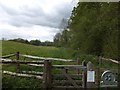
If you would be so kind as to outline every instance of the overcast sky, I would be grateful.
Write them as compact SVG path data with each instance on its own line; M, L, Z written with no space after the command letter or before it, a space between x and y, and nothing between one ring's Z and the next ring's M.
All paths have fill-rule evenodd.
M77 5L75 0L0 0L0 34L2 34L2 39L3 37L7 39L20 38L31 40L32 39L40 39L41 41L45 41L47 40L52 41L54 36L59 30L60 24L62 19L64 18L66 19L70 17L73 6Z

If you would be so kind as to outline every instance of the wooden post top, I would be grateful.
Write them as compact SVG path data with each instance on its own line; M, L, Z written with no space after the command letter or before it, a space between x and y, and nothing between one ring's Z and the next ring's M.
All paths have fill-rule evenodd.
M93 66L92 62L89 61L87 64L87 71L91 71L94 70L94 66Z

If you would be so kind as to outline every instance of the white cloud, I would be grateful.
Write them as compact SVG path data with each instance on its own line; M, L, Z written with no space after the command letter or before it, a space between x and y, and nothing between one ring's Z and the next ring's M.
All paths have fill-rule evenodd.
M59 29L55 28L52 28L41 26L36 25L27 27L21 27L17 28L17 27L6 24L5 25L1 24L2 26L0 28L0 33L2 33L2 37L9 38L9 39L18 38L22 37L22 38L30 40L37 39L41 39L39 40L44 41L48 40L52 41L53 37L55 34Z
M59 27L60 23L63 18L67 18L70 16L73 5L72 0L0 0L0 33L2 33L2 37L9 39L14 38L22 38L30 40L33 39L39 39L42 41L48 40L52 41L55 34L55 33L59 31Z

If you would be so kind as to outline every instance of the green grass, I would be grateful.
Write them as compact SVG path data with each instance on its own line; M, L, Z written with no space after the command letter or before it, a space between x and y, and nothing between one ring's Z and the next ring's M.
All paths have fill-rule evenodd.
M75 50L63 48L59 48L50 46L37 46L26 44L10 41L2 41L2 55L6 55L16 53L18 51L22 54L26 54L36 56L44 57L61 58L70 59L74 59L74 62L68 62L56 61L52 61L52 64L57 64L61 65L66 64L77 64L76 60L76 56L79 56L80 58L80 64L82 64L82 61L85 60L86 62L91 61L96 68L98 65L98 59L97 57L92 55L78 54ZM41 81L33 78L31 78L15 77L7 75L3 75L3 87L13 88L12 89L12 90L18 88L16 87L27 88L37 88L41 87L42 84ZM29 71L42 71L43 69L39 67L35 67L24 65L20 65L20 70ZM2 68L2 70L12 71L15 72L16 70L16 65L10 64L4 64ZM103 62L102 63L102 67L107 68L113 68L111 69L117 68L118 65L111 62L105 61ZM56 69L52 70L53 73L60 73L60 70ZM23 57L19 59L21 60L25 58L23 58ZM15 59L15 57L14 57L10 59ZM28 60L30 59L25 59ZM69 72L72 73L74 72Z
M26 44L10 41L2 41L2 55L6 55L16 53L18 51L22 54L26 54L36 56L45 57L62 58L66 58L66 59L68 58L73 59L75 54L74 50L62 48L58 48L49 46L50 47L46 46L37 46ZM15 77L7 75L4 75L3 73L3 87L5 87L15 89L19 87L24 88L37 88L41 87L42 84L41 81L33 78L27 78L19 77ZM20 70L23 71L21 70L28 71L42 71L43 69L39 67L35 67L24 65L20 65ZM10 64L3 64L2 70L13 71L11 72L16 72L16 65ZM68 64L70 63L66 63L59 61L53 61L52 64ZM21 60L25 58L23 58L23 57L19 59ZM15 59L15 57L14 57L10 59ZM53 71L56 72L58 71ZM26 60L28 60L27 58Z
M3 77L3 83L2 81L3 88L9 88L9 90L11 89L12 90L17 90L17 88L32 88L30 89L35 88L41 88L42 83L41 85L42 81L37 79L31 78L17 77L17 78L13 76L5 75Z
M73 58L74 57L73 54L74 56L74 51L70 49L60 48L58 48L50 46L37 46L26 44L16 42L10 41L3 41L2 44L2 54L4 55L15 53L18 51L22 54L26 54L38 56L44 57L48 57L61 58Z

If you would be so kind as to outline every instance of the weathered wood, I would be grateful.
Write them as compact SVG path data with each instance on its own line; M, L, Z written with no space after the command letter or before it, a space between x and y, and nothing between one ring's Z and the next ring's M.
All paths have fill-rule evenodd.
M80 58L77 58L77 64L80 65ZM79 74L80 73L80 69L77 69L77 73Z
M62 72L73 85L76 89L77 88L79 87L73 79L67 74L65 70L62 70Z
M97 80L96 78L96 85L98 89L100 86L100 77L101 73L100 69L102 61L102 57L100 55L98 58L98 65L96 69L96 76Z
M48 89L52 88L52 77L51 70L52 66L51 68L51 62L47 60L45 60L44 63L44 68L43 72L44 70L43 76L43 80L44 88L50 88Z
M53 80L54 83L72 83L68 80ZM82 84L82 81L80 80L74 80L76 83L81 84Z
M82 74L69 74L70 77L82 77L84 75ZM53 78L54 76L59 77L64 77L64 74L52 74Z
M70 61L74 61L70 59L66 59L54 58L48 58L35 56L27 55L20 54L20 56L24 56L24 57L33 59L44 60L57 61L68 61L66 62Z
M67 89L73 89L74 90L75 88L82 89L82 87L81 86L77 87L71 86L54 86L53 88L57 89L58 88L60 90L69 88Z
M69 69L80 69L78 70L82 69L82 70L86 69L86 67L81 65L52 65L52 68L55 68L66 69L64 68ZM27 65L39 67L44 67L44 65L34 64L29 64Z
M84 88L88 87L86 86L87 84L87 70L84 70L82 74L83 74L82 82L83 81L82 87ZM83 60L82 65L86 67L86 62L84 61Z
M97 67L96 74L96 85L98 89L100 86L100 74L101 76L99 67Z
M40 75L42 76L43 74L43 72L30 71L21 71L21 73L29 74Z
M118 64L120 63L116 60L106 58L102 57L101 59L103 60L110 61L114 63Z
M19 52L16 53L16 58L17 62L16 71L19 72L20 71L20 67L19 58Z
M44 64L44 62L42 61L21 61L19 60L19 64ZM2 63L9 64L7 63L16 64L18 63L18 61L14 60L3 60L2 58Z
M87 71L94 71L94 67L93 64L89 61L87 64ZM87 88L95 88L95 82L87 82Z
M1 56L0 58L7 58L17 55L15 54L8 54L10 55Z
M41 79L42 81L43 77L42 76L34 75L24 74L18 73L7 71L3 71L3 74L5 74L13 76L26 77L33 77L39 79Z
M1 63L5 61L13 61L10 59L6 59L0 58Z
M53 68L63 68L64 70L64 68L77 69L84 69L82 70L86 69L86 67L81 65L52 65Z
M30 66L40 67L44 67L44 65L42 64L27 64Z

